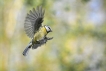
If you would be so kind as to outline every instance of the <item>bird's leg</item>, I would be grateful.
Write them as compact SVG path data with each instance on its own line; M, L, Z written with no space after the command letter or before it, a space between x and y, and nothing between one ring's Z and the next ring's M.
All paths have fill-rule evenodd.
M41 40L35 42L37 43L34 44L39 44L46 43L48 39L49 40L53 39L53 37L45 37Z
M54 39L53 38L53 37L44 37L48 40Z

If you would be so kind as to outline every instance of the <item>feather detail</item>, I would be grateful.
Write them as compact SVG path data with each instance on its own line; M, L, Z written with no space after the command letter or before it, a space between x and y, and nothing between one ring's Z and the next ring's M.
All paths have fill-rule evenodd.
M41 6L38 6L35 10L34 7L32 11L31 9L29 12L29 14L27 14L24 25L25 31L27 35L31 38L33 38L35 34L39 29L42 25L44 15L45 11L43 10ZM29 30L30 30L30 31L29 32Z
M28 52L32 45L32 42L30 42L23 52L23 55L26 56Z

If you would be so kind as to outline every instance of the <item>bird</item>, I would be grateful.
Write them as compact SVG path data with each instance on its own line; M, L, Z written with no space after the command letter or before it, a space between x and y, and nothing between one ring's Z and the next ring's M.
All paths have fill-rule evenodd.
M44 20L43 21L44 17L45 11L42 7L43 6L37 6L36 10L34 7L32 10L30 10L25 19L24 28L26 33L29 38L31 38L31 40L26 48L24 49L23 54L25 56L27 55L27 51L28 53L29 49L33 48L31 49L35 49L41 46L47 42L49 40L53 39L53 37L47 37L47 34L51 32L52 32L52 30L50 26L46 25L42 25L42 24Z

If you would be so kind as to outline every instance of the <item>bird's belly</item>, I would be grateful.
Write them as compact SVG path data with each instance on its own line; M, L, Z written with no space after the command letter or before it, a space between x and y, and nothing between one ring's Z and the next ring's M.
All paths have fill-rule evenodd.
M33 42L37 43L35 42L41 40L47 35L47 34L46 30L44 29L46 28L42 28L34 35Z
M45 34L41 33L39 33L34 36L34 41L37 41L42 40L45 36Z
M37 37L37 41L42 40L43 39L45 35L43 34L39 34Z

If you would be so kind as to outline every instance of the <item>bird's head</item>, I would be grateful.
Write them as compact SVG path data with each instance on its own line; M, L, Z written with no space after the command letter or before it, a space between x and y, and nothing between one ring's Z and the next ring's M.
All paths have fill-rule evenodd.
M45 25L44 27L46 28L47 33L52 32L51 28L49 26Z

